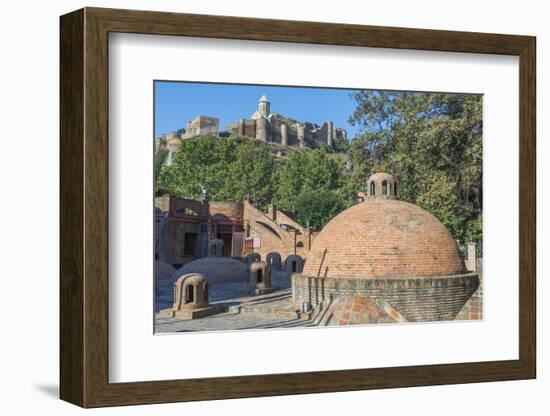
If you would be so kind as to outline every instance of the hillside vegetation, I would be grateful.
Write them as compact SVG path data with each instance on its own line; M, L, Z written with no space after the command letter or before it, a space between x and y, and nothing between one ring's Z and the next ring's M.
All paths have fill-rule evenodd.
M351 123L359 126L361 132L348 143L338 142L334 150L287 147L241 137L220 137L208 136L184 141L171 166L160 167L157 160L156 186L157 192L168 192L179 197L198 198L202 185L208 189L211 200L239 202L247 198L257 207L262 208L274 201L279 208L296 211L299 223L320 229L336 214L355 203L357 192L366 190L366 181L372 172L385 171L394 175L399 182L399 191L401 199L414 203L428 210L442 221L458 240L481 242L482 231L482 96L472 95L394 92L358 91L353 96L357 103L356 110L350 118ZM352 163L353 169L347 170L347 161Z

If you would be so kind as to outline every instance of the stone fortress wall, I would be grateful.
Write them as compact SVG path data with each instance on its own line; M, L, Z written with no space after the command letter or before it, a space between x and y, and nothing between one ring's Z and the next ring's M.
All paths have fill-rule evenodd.
M182 137L184 139L207 135L210 134L215 135L219 135L219 119L214 117L200 115L189 121L186 125L185 132Z
M343 128L334 127L333 121L325 121L321 125L307 121L299 121L271 111L270 103L264 95L258 102L258 108L249 119L243 118L235 122L228 124L226 131L230 136L239 136L252 138L266 142L278 144L284 146L295 146L315 148L322 146L333 147L336 140L342 139L347 140L347 131ZM167 148L168 153L164 162L167 166L171 164L175 155L185 140L208 135L220 136L219 118L199 115L186 124L185 132L180 134L173 132L167 133L155 139L155 153Z
M335 128L332 121L327 121L320 125L307 121L303 122L295 120L278 113L270 111L270 103L264 95L260 100L258 106L258 110L253 113L250 119L241 119L237 122L228 124L227 130L231 135L235 135L249 137L268 142L275 143L287 146L294 145L313 147L317 147L321 144L329 147L333 147L335 139L347 139L347 133L345 129L341 128Z

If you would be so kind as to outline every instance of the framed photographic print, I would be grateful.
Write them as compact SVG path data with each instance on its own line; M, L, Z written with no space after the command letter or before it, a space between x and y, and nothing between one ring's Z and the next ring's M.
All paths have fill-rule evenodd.
M535 37L89 8L61 16L61 399L86 407L94 407L535 378L536 372L535 291Z

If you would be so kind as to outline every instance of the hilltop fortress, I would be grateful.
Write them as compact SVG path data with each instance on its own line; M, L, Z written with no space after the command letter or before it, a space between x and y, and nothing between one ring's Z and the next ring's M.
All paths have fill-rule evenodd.
M284 146L294 146L316 148L322 146L332 148L336 139L347 139L347 131L342 128L335 128L332 121L327 121L320 125L306 121L298 121L274 112L272 113L270 108L271 104L264 94L258 102L258 108L249 119L241 119L228 125L223 135L247 137ZM220 136L219 119L214 117L199 115L187 123L183 133L177 134L173 132L165 134L155 140L155 151L157 152L162 149L168 149L168 154L165 160L165 164L170 164L174 155L179 149L184 140L207 135Z

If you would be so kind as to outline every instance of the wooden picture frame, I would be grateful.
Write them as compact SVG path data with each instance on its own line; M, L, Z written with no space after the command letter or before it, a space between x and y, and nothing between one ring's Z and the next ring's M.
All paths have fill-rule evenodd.
M62 399L83 407L93 407L328 392L536 378L536 238L535 63L536 41L534 37L524 36L275 20L92 8L85 8L63 16L60 21L61 107L61 154L60 341L60 395ZM519 155L520 165L519 196L519 360L514 360L297 373L122 383L109 383L108 370L108 35L112 32L337 45L508 55L518 56L520 69L519 92Z

